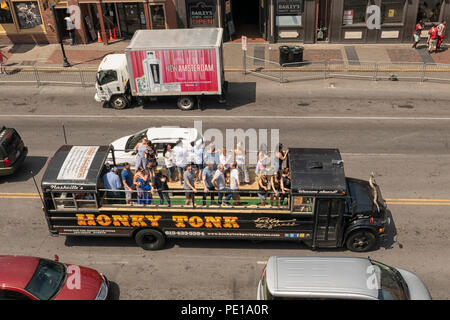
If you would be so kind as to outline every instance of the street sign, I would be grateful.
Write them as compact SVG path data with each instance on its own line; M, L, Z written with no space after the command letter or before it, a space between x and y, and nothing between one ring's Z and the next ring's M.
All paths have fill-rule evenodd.
M243 51L247 51L247 38L246 36L242 36L241 40L242 44L242 49Z

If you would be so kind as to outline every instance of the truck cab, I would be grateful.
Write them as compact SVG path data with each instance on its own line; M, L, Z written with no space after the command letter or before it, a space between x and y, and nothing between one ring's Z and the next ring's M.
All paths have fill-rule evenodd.
M111 107L118 109L123 109L128 105L130 100L129 93L130 93L129 86L129 75L126 58L125 54L111 54L104 57L99 66L96 77L96 82L95 86L96 90L95 99L98 102L102 102L109 103Z

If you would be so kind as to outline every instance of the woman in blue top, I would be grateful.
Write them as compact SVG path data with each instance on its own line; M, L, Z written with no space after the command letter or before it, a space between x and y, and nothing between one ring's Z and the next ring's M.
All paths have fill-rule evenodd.
M141 140L141 142L137 144L134 148L134 154L137 153L135 167L135 172L138 172L138 168L142 166L142 168L146 168L147 164L147 147L148 139L145 135Z
M140 165L137 172L134 177L134 184L136 185L137 189L137 194L138 204L142 204L147 205L152 203L151 189L150 180L150 176L148 172L141 166Z

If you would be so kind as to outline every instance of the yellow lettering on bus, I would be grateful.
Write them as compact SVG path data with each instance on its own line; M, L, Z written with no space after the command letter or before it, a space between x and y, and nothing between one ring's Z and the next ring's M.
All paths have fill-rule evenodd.
M212 228L213 226L213 225L217 228L222 228L221 219L223 218L219 216L214 217L210 216L205 216L205 227L208 228Z
M151 226L155 227L159 226L159 225L158 221L160 220L162 216L156 216L150 215L146 215L145 218L146 218L151 222Z
M76 214L77 218L77 224L81 226L87 226L85 225L94 226L96 225L96 223L94 219L94 214Z
M176 222L176 227L186 227L185 223L183 223L188 221L188 217L186 216L172 216L173 221Z
M109 226L111 223L111 218L109 216L105 215L98 215L96 219L97 223L103 226Z
M129 216L127 215L112 215L113 221L114 226L121 226L121 225L129 227L130 225L128 220Z
M204 225L203 219L197 216L191 216L193 217L189 218L189 223L192 227L197 228L198 228Z
M147 223L143 221L144 217L144 215L130 215L131 221L131 226L136 227L143 227L147 226Z
M240 228L239 224L235 221L238 220L238 217L223 217L224 222L223 223L223 227L226 228Z

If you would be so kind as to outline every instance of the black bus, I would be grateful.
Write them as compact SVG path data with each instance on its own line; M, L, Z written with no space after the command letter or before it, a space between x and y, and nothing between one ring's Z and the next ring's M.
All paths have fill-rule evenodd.
M300 241L314 249L345 247L352 251L360 252L372 250L380 239L385 236L386 216L386 206L378 186L372 178L368 181L345 177L342 159L338 149L290 148L286 164L290 170L291 190L287 195L287 201L276 206L259 202L257 182L239 189L240 201L226 206L209 202L204 205L201 200L203 188L199 187L195 197L196 206L185 205L185 191L176 183L170 185L171 206L164 204L148 204L126 203L124 197L111 199L111 190L105 190L101 178L114 163L109 162L108 155L115 152L111 146L81 146L63 145L55 154L49 162L41 183L43 195L44 210L50 233L54 235L87 236L114 236L133 237L138 245L147 250L163 249L167 238L230 239L271 240ZM113 190L115 194L123 195L124 190ZM155 193L152 197L160 200Z

